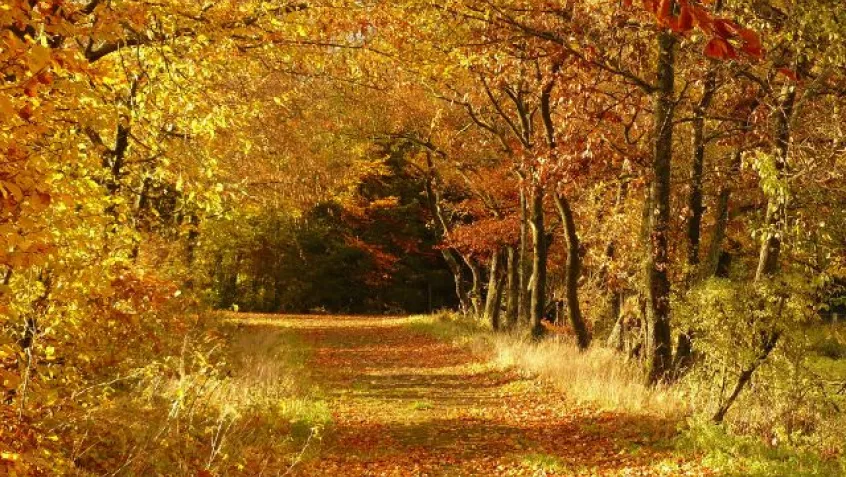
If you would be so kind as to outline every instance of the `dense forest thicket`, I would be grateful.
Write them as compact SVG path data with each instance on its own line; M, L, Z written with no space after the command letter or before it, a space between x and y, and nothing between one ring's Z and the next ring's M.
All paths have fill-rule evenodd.
M199 459L207 431L220 423L213 409L186 428L168 426L178 409L187 409L186 367L216 377L220 338L205 318L209 307L274 312L406 313L451 308L498 331L517 331L541 340L552 330L568 335L579 349L606 346L643 367L647 385L677 386L693 405L695 415L774 443L809 448L831 460L842 456L846 383L846 341L842 320L846 305L846 6L839 0L563 0L340 1L10 0L0 7L0 474L57 475L79 472L149 475L155 461L179 476L217 465L218 449ZM127 419L131 406L117 397L134 391L143 396L145 418L163 425L141 436ZM226 472L245 472L232 456ZM182 384L164 385L163 375Z
M382 151L377 144L374 157L385 157L380 170L363 176L353 192L357 206L349 207L337 199L320 202L296 216L275 210L263 210L256 215L213 222L215 240L206 241L203 252L210 302L220 308L236 308L246 311L281 312L402 313L426 313L434 310L454 307L457 303L451 276L437 249L440 237L428 226L430 217L422 191L423 181L408 171L407 147Z

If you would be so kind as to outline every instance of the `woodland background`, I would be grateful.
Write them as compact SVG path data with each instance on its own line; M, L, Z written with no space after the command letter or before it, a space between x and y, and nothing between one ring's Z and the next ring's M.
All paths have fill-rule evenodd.
M158 462L164 475L241 472L255 455L289 456L299 446L251 434L250 446L229 440L225 464L207 438L219 425L290 432L250 397L205 401L196 376L237 388L228 378L227 330L209 310L401 314L448 310L529 346L548 335L589 353L615 349L613 362L634 369L642 390L662 389L686 403L677 420L689 419L728 442L737 437L843 469L846 281L846 162L846 6L839 0L615 0L284 1L10 0L0 5L0 436L0 468L13 475L142 475ZM172 426L179 413L192 415L191 426Z

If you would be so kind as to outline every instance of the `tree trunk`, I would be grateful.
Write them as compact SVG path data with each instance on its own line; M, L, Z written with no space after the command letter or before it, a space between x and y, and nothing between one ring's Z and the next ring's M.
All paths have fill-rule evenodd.
M700 261L699 255L701 238L701 226L704 212L703 199L703 175L706 147L706 123L705 116L709 108L716 90L716 70L711 68L706 75L703 95L700 101L694 109L693 130L694 134L693 141L693 155L690 175L691 185L691 190L688 202L688 208L691 214L687 224L688 252L687 261L692 273Z
M196 258L196 252L199 242L200 234L199 230L200 224L200 218L195 214L191 214L188 219L189 230L186 238L185 251L185 259L186 267L189 272L189 276L186 278L185 285L186 289L192 290L194 287L194 276L193 272ZM137 245L133 252L137 255Z
M770 197L768 201L765 224L767 228L761 248L755 280L760 281L777 273L781 249L781 235L775 231L785 219L785 202L782 197ZM776 169L780 179L782 180L788 157L791 137L790 125L796 98L796 88L791 86L785 93L785 97L779 109L776 126L776 145L777 149L776 164Z
M446 262L453 276L455 288L462 314L467 315L470 311L470 304L467 292L464 287L464 279L463 279L461 266L458 260L455 256L455 252L451 249L442 249L442 255Z
M648 299L648 295L647 287L642 287L635 291L637 316L636 325L632 327L637 336L625 336L623 338L633 342L638 341L638 350L637 354L630 354L630 357L636 357L641 358L646 354L646 350L652 349L651 345L652 341L649 324ZM643 242L645 249L643 256L644 277L648 277L650 260L650 234L652 210L652 181L645 187L645 196L643 206L641 213L641 224L640 237ZM623 329L628 333L630 329Z
M614 326L606 342L606 346L615 350L621 352L625 349L625 317L621 314L622 296L619 292L613 292L611 296L609 305L614 311L611 313L616 317Z
M232 262L231 268L227 269L224 265L224 285L223 283L224 290L222 294L222 305L227 308L231 307L237 303L240 297L239 288L238 275L240 271L240 267L242 262L242 255L237 251Z
M520 291L519 286L519 258L516 250L514 246L508 246L506 250L506 313L504 322L505 328L511 328L516 324L518 316L519 295Z
M521 187L520 196L520 236L518 264L518 322L525 324L531 323L530 312L531 303L530 290L531 264L529 258L529 230L528 203L524 187Z
M609 269L616 256L616 237L612 235L608 239L605 249L606 262L602 267L600 274L602 282L608 283L609 279ZM621 292L615 287L609 287L606 298L608 306L606 308L610 314L607 317L608 321L615 323L619 316L619 307ZM628 178L620 184L616 199L612 216L617 216L628 194L629 186Z
M531 301L530 316L531 332L534 337L540 337L545 333L542 324L543 313L545 309L546 293L547 251L544 220L543 202L544 198L544 189L539 185L535 185L532 195L531 208L531 222L533 249Z
M673 136L674 96L674 63L676 40L673 34L667 31L659 33L658 83L654 96L655 146L653 162L654 177L651 189L651 210L649 242L649 252L647 258L647 288L648 300L647 313L651 335L647 354L649 361L648 380L651 385L667 378L672 368L672 350L670 320L670 284L668 272L669 262L669 240L671 171Z
M687 225L689 278L693 279L700 260L701 226L704 213L703 198L703 174L707 142L706 137L706 117L717 90L717 66L712 65L705 74L702 96L693 111L693 141L692 145L693 153L690 175L691 185L691 192L687 202L691 215ZM723 5L723 0L717 0L714 6L714 12L721 12Z
M129 146L129 136L130 132L127 126L120 124L117 128L115 146L103 160L103 166L108 168L110 172L110 181L107 186L107 188L112 196L116 195L120 188L120 180L123 173L123 168L128 150Z
M440 227L442 236L449 237L449 226L440 204L440 195L435 187L434 181L435 177L434 166L430 153L427 156L428 172L424 184L427 200L427 204L433 217ZM461 309L462 314L466 315L471 312L471 303L464 285L464 279L459 259L455 256L459 253L452 249L442 249L442 255L446 262L453 276L457 296Z
M476 318L482 317L484 311L482 303L482 282L481 271L479 267L470 256L459 253L463 259L464 262L470 270L471 274L471 287L469 293L469 299L473 316Z
M732 190L731 181L722 181L715 213L716 221L703 266L700 269L700 279L707 279L718 275L722 253L722 246L725 238L730 216L730 198ZM741 171L743 148L738 146L732 156L728 172L729 177L736 177ZM762 101L759 95L750 105L747 117L743 127L744 132L749 132L752 127L752 120L753 114ZM758 93L763 95L763 89Z
M563 223L567 249L566 272L565 284L566 288L565 298L568 317L577 339L578 346L582 351L589 347L591 338L581 312L578 296L578 282L581 272L581 258L579 252L580 244L571 207L566 197L558 192L555 196L555 202Z
M615 284L609 283L609 269L616 256L616 241L614 236L610 236L606 244L605 251L606 262L602 267L600 274L600 282L606 284L606 289L604 298L605 304L603 310L606 314L604 318L609 323L614 323L611 332L605 341L607 346L619 351L623 350L625 328L621 314L622 294L621 290ZM624 180L620 185L615 202L613 216L617 215L628 193L628 180Z
M500 330L500 308L502 293L501 252L497 251L491 256L490 265L488 287L485 304L484 315L485 319L491 326L493 330Z
M719 192L715 214L716 218L714 229L712 235L701 271L701 278L705 279L716 276L720 260L722 249L722 245L725 239L727 229L729 220L731 187L728 183L724 183ZM733 175L739 173L742 159L742 151L739 149L733 153L730 169L730 174Z

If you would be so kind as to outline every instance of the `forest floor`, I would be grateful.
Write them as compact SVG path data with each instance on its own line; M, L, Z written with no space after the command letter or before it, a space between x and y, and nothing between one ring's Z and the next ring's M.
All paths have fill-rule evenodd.
M318 443L304 453L304 458L290 469L290 474L308 476L491 476L600 475L605 476L666 475L712 475L692 456L681 456L667 444L677 425L671 422L602 411L573 403L540 380L514 370L501 369L473 352L413 327L415 318L381 317L239 315L237 319L243 332L278 333L283 342L304 348L296 354L306 360L297 378L325 403L332 418Z

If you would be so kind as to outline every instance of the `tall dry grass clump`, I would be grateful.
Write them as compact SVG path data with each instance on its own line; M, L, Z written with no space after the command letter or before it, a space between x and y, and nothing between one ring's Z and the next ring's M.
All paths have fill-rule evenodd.
M532 376L536 376L560 388L568 398L580 403L593 404L605 409L666 419L682 419L690 412L682 393L667 386L647 386L642 367L636 362L628 361L614 350L596 345L583 352L578 349L570 337L562 336L552 336L539 342L519 332L494 333L477 323L468 321L449 313L442 313L433 317L420 317L416 326L443 337L452 337L481 355L487 356L497 365L503 368L514 368Z
M592 403L608 409L625 411L636 414L648 414L671 419L683 417L688 410L680 394L665 386L651 387L644 385L645 379L642 369L638 364L621 359L618 353L608 348L595 346L582 353L568 338L554 337L537 343L517 334L499 335L482 335L476 341L492 349L495 361L502 366L515 367L537 376L560 387L567 392L567 396L580 403Z

